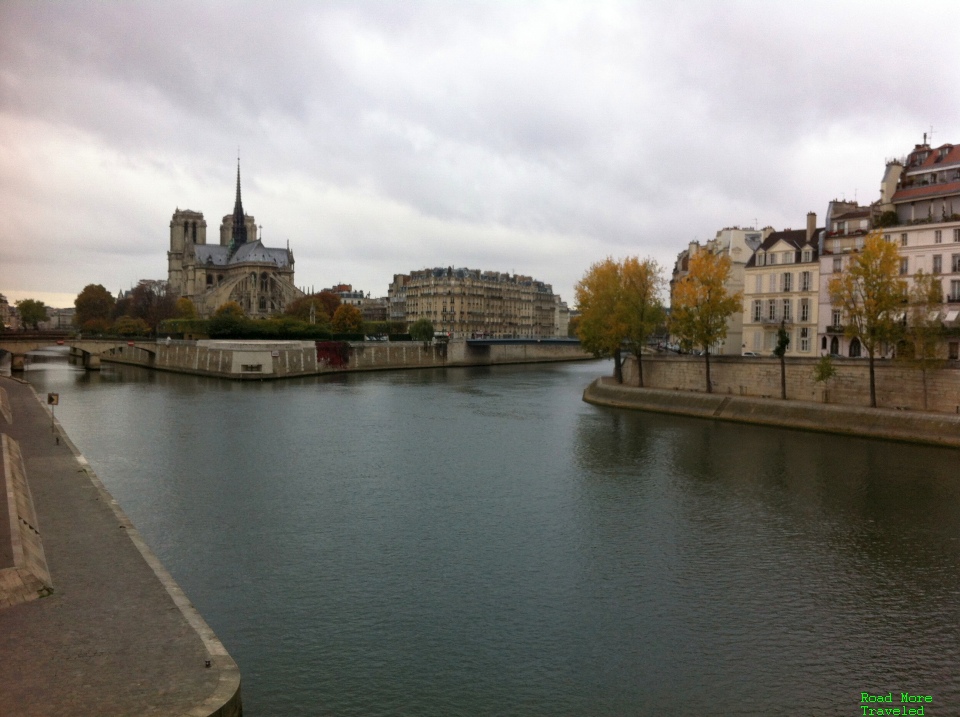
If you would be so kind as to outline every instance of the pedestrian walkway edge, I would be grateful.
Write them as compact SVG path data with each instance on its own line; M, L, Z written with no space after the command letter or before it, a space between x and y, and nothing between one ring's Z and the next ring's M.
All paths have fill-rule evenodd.
M205 700L178 717L242 717L241 690L241 680L239 668L222 643L148 545L93 470L89 463L69 437L58 420L54 416L53 421L56 432L73 454L87 478L100 494L104 503L110 507L124 531L164 587L187 622L199 636L209 655L210 668L219 671L217 687ZM46 406L31 385L30 390L46 411Z

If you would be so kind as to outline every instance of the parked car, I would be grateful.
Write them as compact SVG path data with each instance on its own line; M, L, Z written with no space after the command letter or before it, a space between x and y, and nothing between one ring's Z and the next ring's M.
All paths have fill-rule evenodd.
M760 357L760 354L757 353L752 351L746 351L742 353L742 357Z

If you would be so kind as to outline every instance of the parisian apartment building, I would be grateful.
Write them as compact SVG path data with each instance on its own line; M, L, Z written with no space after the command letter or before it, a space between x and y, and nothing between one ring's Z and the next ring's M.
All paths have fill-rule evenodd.
M566 304L553 291L552 286L528 276L464 268L439 267L395 275L388 291L389 315L392 320L401 320L410 324L422 318L430 320L436 331L446 333L452 338L551 338L566 337L569 321L569 311Z
M690 257L699 250L731 255L732 269L727 290L743 292L743 312L728 321L728 338L713 348L712 353L732 355L747 352L768 356L776 345L776 334L782 325L790 337L787 356L814 356L829 355L855 358L866 354L858 339L845 337L846 316L831 303L828 288L831 280L845 271L871 231L881 230L884 239L898 246L900 274L910 284L918 271L941 277L943 302L935 314L947 332L942 347L942 358L960 359L960 145L931 146L926 138L904 157L886 161L877 201L864 205L840 199L829 201L823 226L817 228L816 213L809 212L805 230L725 229L704 246L694 242L678 254L670 287L686 274ZM884 346L881 355L892 356L894 346Z

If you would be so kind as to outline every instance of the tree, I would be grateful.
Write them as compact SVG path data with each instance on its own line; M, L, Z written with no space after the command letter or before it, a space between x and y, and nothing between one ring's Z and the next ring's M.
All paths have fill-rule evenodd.
M114 332L121 336L145 336L150 333L150 327L143 319L126 316L121 316L115 323L113 327Z
M777 334L777 345L774 350L774 355L780 359L781 379L781 398L786 401L785 359L786 350L790 343L790 338L788 333L785 328L785 319L782 319Z
M31 299L23 299L15 302L22 326L32 326L35 331L39 328L39 323L48 319L47 307L42 301Z
M332 314L327 310L331 303L328 297L324 297L322 292L300 297L289 303L286 308L284 313L305 322L324 325L329 325ZM325 293L334 297L339 307L339 298L329 292Z
M241 305L235 301L227 301L216 309L214 315L216 317L228 316L240 318L246 317Z
M881 232L874 230L865 239L863 249L851 257L847 270L832 279L829 284L830 299L834 307L843 309L845 320L845 335L849 338L857 338L867 351L869 362L870 407L876 407L875 366L875 355L882 343L895 341L899 331L897 316L902 312L906 297L906 282L899 278L900 257L894 244L884 240Z
M414 322L409 329L410 336L414 340L423 342L426 347L433 339L435 331L433 324L429 319L421 318Z
M198 315L194 304L188 297L182 297L177 299L174 305L174 318L181 319L196 319Z
M897 358L905 361L921 371L923 394L923 407L925 411L928 406L927 391L927 372L941 368L945 363L938 355L939 344L942 336L942 325L939 319L939 308L942 303L942 285L939 277L919 270L914 276L913 284L908 293L908 305L903 350L897 352Z
M598 358L612 357L614 361L614 374L618 384L623 382L621 354L622 343L627 333L627 327L621 305L621 264L609 257L604 260L593 264L575 287L575 294L580 316L577 329L582 347Z
M317 296L324 309L324 313L329 317L333 317L337 309L341 306L342 302L339 296L335 293L329 290L325 290L314 295Z
M741 310L742 295L738 292L732 295L725 286L731 271L731 261L728 255L721 256L702 250L693 254L689 261L689 273L678 281L674 288L671 311L671 333L677 336L682 343L702 348L705 357L706 379L706 391L712 393L710 373L710 347L727 336L727 318L735 312Z
M819 383L824 383L826 388L829 384L830 380L836 375L836 369L829 355L823 355L814 367L814 380ZM825 389L824 396L824 402L827 402L827 394Z
M362 333L363 320L361 311L355 306L347 304L341 304L336 310L332 319L332 327L335 333Z
M625 329L624 341L628 349L637 358L638 386L643 387L642 352L647 345L648 340L662 323L665 316L662 297L666 284L661 267L655 260L648 258L641 261L636 257L626 257L620 267L620 276L621 286L619 306L620 317Z
M247 321L242 307L236 301L228 301L217 308L208 324L209 335L213 338L237 338L248 331Z
M161 280L141 280L130 293L130 302L128 310L130 316L141 319L149 325L151 331L155 331L160 322L175 316L175 298L169 290L168 282Z
M113 320L113 310L116 302L112 294L100 284L89 284L79 293L74 302L75 308L74 324L79 328L86 331L102 332L108 329Z

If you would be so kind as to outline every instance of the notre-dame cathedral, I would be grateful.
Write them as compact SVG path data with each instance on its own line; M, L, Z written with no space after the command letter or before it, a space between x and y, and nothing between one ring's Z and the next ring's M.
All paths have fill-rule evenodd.
M267 248L260 242L254 217L244 213L241 198L240 169L238 161L235 206L232 215L225 215L221 223L219 245L206 244L206 224L202 212L176 209L170 224L170 250L168 254L168 283L174 293L192 300L201 318L211 317L218 307L230 301L236 301L249 317L266 317L282 311L289 302L304 294L294 286L294 258L289 248Z

